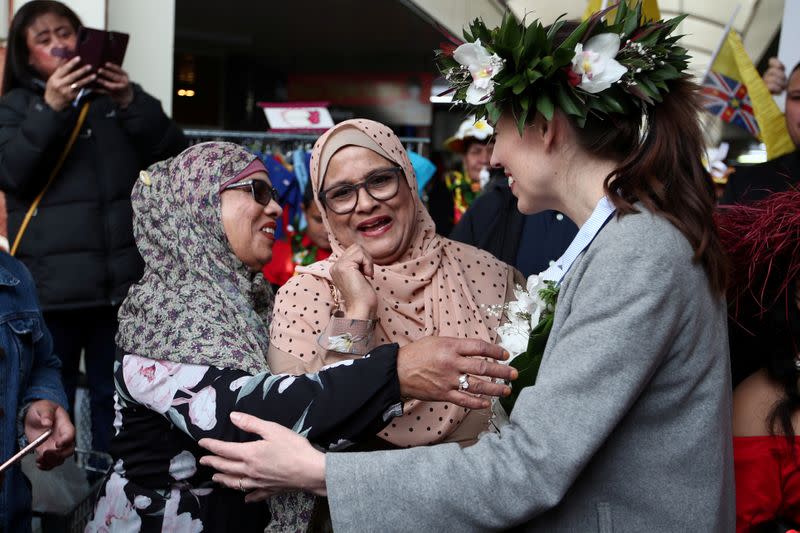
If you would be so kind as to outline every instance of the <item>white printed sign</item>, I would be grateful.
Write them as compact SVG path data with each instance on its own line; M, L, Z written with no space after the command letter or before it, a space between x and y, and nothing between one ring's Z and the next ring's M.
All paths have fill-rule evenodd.
M324 131L335 125L327 108L327 102L285 102L279 103L259 102L259 106L263 108L271 131L284 132L311 131Z

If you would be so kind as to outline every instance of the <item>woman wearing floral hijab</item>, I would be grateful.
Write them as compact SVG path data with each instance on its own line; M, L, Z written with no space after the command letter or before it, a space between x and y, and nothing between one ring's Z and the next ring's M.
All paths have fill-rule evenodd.
M375 432L399 411L401 394L428 396L404 377L407 366L423 369L410 358L404 358L399 371L396 346L386 346L373 350L368 358L302 376L271 375L265 357L268 347L267 327L272 301L271 290L259 271L270 258L276 220L281 212L264 166L242 147L227 143L205 143L192 147L173 159L156 164L141 175L133 190L134 232L146 266L142 280L133 286L120 311L119 348L115 365L116 397L115 436L111 444L115 465L100 493L93 518L86 531L127 530L160 531L225 531L235 524L238 531L263 531L269 517L265 505L246 505L241 482L235 491L214 485L209 469L197 466L201 450L195 442L202 437L216 437L242 442L255 438L231 424L232 410L256 414L289 427L328 449ZM451 370L450 384L457 380L457 371ZM347 396L333 394L343 388L349 391Z

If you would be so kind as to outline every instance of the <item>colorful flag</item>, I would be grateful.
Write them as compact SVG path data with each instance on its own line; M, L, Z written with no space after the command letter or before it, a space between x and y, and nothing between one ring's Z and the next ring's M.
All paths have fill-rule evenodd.
M710 70L703 82L704 107L713 114L730 123L740 126L765 143L769 160L794 151L795 147L787 131L784 118L746 52L739 36L735 31L730 31L713 62Z
M710 71L703 84L702 89L704 106L707 111L727 122L743 128L755 137L759 137L759 131L758 124L755 118L751 102L747 92L747 87L739 81L716 72Z

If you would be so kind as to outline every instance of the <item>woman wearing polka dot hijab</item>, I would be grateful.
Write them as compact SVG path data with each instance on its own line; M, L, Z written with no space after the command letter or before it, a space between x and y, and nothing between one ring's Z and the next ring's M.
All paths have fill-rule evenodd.
M355 119L336 125L317 141L311 159L311 182L334 252L330 258L303 269L278 292L270 333L269 363L274 372L311 372L333 362L360 357L375 346L394 342L402 346L428 335L496 340L495 328L501 319L488 313L488 307L513 298L515 270L481 250L437 236L433 222L418 197L414 172L401 142L388 127L374 121ZM448 403L411 401L404 404L404 413L377 435L384 441L374 443L380 447L405 447L447 441L469 444L490 427L491 409L471 411Z

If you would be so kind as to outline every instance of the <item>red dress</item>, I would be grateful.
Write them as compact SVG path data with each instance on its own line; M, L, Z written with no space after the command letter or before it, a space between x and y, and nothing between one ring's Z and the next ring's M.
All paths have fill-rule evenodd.
M754 526L774 520L779 517L796 524L800 523L800 437L794 437L794 458L792 450L785 437L779 436L734 437L734 456L736 487L736 505L737 533L749 532Z
M263 271L265 277L272 285L281 286L293 276L296 265L307 265L327 258L331 255L330 251L314 246L309 238L304 235L299 243L292 243L293 237L289 236L289 240L278 240L273 243L272 258L269 263L264 266Z

